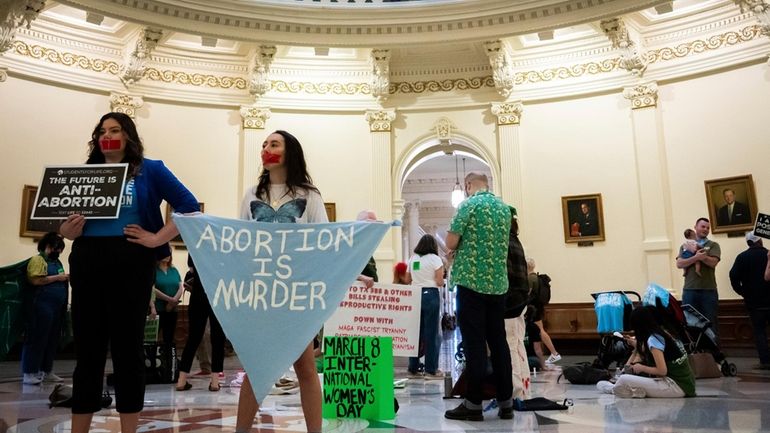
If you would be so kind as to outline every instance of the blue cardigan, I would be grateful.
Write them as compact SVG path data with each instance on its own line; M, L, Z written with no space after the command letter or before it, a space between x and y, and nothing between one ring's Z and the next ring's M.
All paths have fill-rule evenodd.
M134 186L137 199L142 228L154 233L160 230L164 225L160 207L161 203L164 199L171 205L175 212L184 213L200 211L199 203L193 195L171 172L160 160L153 160L144 158L139 172L134 181ZM156 257L161 258L169 256L172 251L167 243L156 248Z

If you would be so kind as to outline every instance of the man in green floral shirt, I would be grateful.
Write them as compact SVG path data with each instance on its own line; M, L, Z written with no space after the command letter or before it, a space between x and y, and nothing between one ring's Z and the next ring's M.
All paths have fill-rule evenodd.
M503 419L513 419L512 394L513 389L511 361L504 323L505 295L508 289L506 260L511 219L511 209L501 200L488 191L488 179L486 175L473 172L465 177L465 190L469 198L460 204L450 224L446 242L447 247L455 252L450 284L457 288L457 314L466 360L467 389L465 399L457 408L446 411L445 417L449 419L476 421L482 421L482 388L486 374L487 346L489 347L499 409L498 416Z

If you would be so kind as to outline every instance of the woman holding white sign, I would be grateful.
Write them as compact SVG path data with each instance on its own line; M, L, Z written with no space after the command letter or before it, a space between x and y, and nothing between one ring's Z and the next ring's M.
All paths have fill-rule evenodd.
M102 386L108 346L112 355L115 383L116 409L120 414L121 432L128 433L136 432L140 412L143 408L145 385L143 342L145 320L155 275L155 261L171 254L168 242L179 233L172 219L163 223L159 205L164 200L180 213L199 212L198 200L160 161L144 159L143 146L132 118L122 113L106 113L99 121L92 133L87 164L128 163L128 176L122 192L119 218L86 220L82 215L70 215L60 226L61 234L74 241L69 259L71 272L73 333L75 341L76 365L73 377L72 433L83 433L89 430L93 414L101 409Z
M248 191L243 200L241 214L242 219L266 222L311 223L319 223L328 222L326 211L320 194L307 171L303 150L297 138L285 131L278 130L268 136L262 146L261 156L263 168L257 185ZM299 383L302 407L308 432L320 432L322 427L322 400L320 383L318 379L313 350L312 340L294 363L294 367ZM258 409L258 405L247 375L241 387L237 415L236 432L246 432L250 430Z
M409 357L408 372L410 378L443 379L445 374L438 368L439 352L441 342L438 329L439 325L440 301L439 287L444 287L444 265L438 254L438 245L432 234L424 234L414 249L414 254L409 260L406 273L406 279L409 284L421 287L421 303L419 340L421 346L424 346L425 360L425 372L419 372L419 357Z

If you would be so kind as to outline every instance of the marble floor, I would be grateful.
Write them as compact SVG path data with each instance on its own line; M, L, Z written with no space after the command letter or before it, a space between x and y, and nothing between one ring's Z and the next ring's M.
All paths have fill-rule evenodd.
M444 399L443 381L408 380L405 387L394 390L401 407L394 420L375 422L360 420L324 420L324 431L345 433L362 432L570 432L751 432L770 431L770 371L753 370L754 358L730 358L739 367L738 377L697 380L698 397L685 399L651 399L633 400L598 394L594 386L568 384L557 380L560 369L537 373L532 382L533 396L543 396L556 401L571 399L575 404L565 411L516 412L513 420L504 421L497 418L495 410L487 411L483 422L462 422L446 420L443 416L444 411L457 405L460 400ZM148 385L144 410L141 415L141 432L233 432L239 387L227 385L237 376L240 365L236 357L226 359L226 379L220 393L208 392L206 378L192 378L192 390L177 393L171 385ZM19 362L0 362L0 433L70 432L69 410L64 408L49 409L47 397L53 388L53 384L23 385L19 379ZM305 430L298 394L296 394L272 395L267 398L253 428L254 432L301 432ZM119 432L119 421L113 406L96 414L91 432ZM56 361L55 371L70 384L73 361ZM452 371L454 362L449 349L445 349L441 358L441 368ZM589 358L565 356L559 365L567 365ZM405 368L397 368L396 377L406 377Z

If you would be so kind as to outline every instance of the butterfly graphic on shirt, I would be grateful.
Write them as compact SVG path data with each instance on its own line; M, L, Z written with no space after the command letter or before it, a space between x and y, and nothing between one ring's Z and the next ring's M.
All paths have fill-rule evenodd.
M251 215L253 220L261 222L295 223L297 218L299 218L303 215L308 201L304 198L296 198L285 203L276 210L267 203L259 200L254 200L250 202Z

